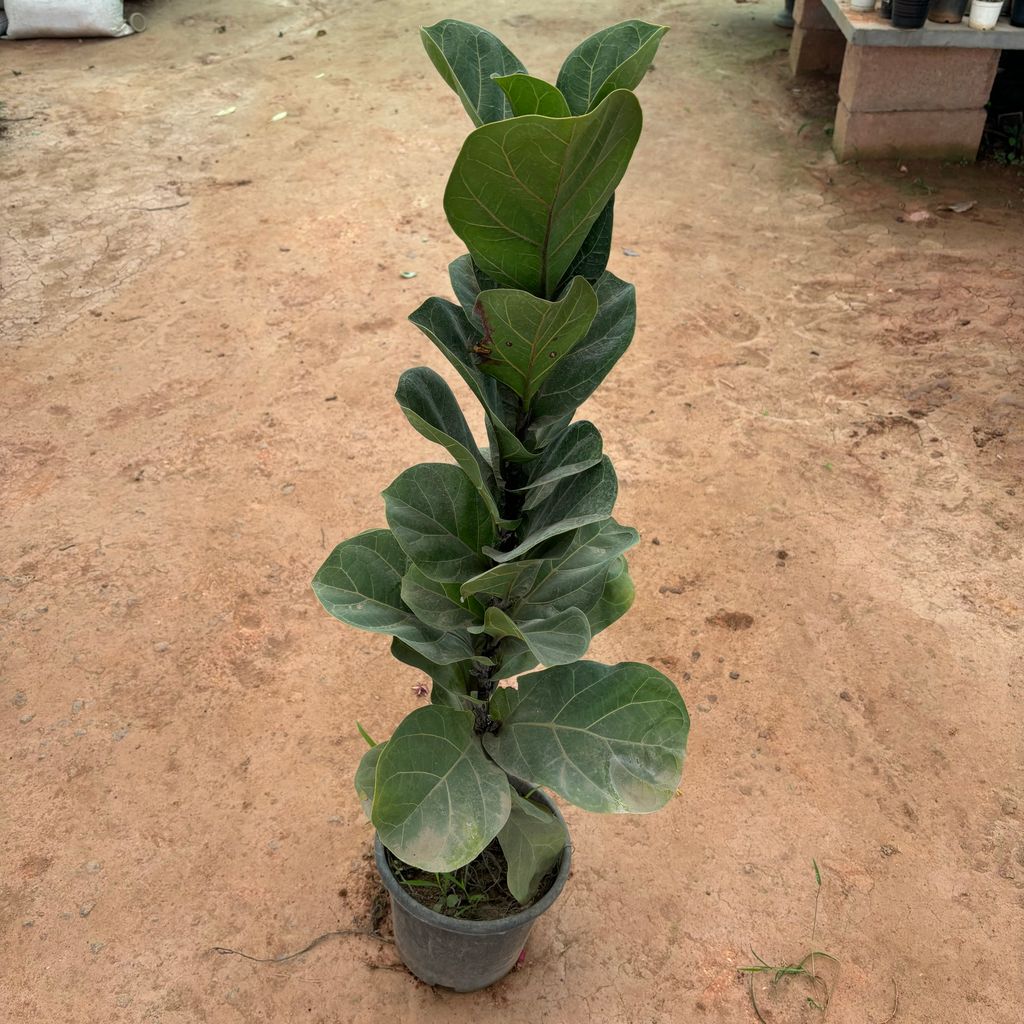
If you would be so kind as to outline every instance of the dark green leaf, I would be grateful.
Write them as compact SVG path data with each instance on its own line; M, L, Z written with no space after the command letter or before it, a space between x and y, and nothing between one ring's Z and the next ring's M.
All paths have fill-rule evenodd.
M550 117L569 117L570 111L565 99L557 88L542 80L526 74L518 73L494 78L495 83L502 89L508 98L514 116L534 114Z
M550 298L624 174L642 127L642 114L634 94L623 90L612 93L593 111L578 117L554 119L530 115L483 126L469 135L458 156L445 192L445 210L454 231L464 240L476 266L502 285Z
M410 423L422 436L446 449L476 488L496 523L500 518L492 491L493 478L490 467L477 445L454 395L444 380L434 371L424 366L405 371L401 376L396 391L396 399Z
M445 632L465 629L481 622L482 612L478 602L472 599L466 601L461 598L458 583L436 581L427 576L415 565L410 566L400 585L402 600L420 620L433 627Z
M488 431L492 431L503 456L513 462L528 462L535 456L526 449L513 432L514 420L510 423L508 412L511 403L504 401L502 391L514 402L516 397L497 380L481 373L475 362L472 350L482 342L482 335L471 323L458 305L436 297L430 297L409 318L435 345L459 373L481 403L487 415Z
M472 484L457 467L443 464L421 464L404 471L383 493L387 518L394 536L410 560L427 575L442 582L461 580L484 571L490 565L480 550L495 541L495 526L486 507Z
M545 807L520 795L513 790L511 811L508 819L497 836L508 865L507 876L508 888L519 903L525 905L534 898L543 879L559 861L569 841L568 834L559 819Z
M482 595L488 597L495 597L506 603L522 597L532 588L539 570L545 565L540 561L521 561L494 566L494 567L462 584L461 589L462 596Z
M669 29L634 20L630 20L603 30L590 37L573 50L564 62L557 79L557 87L565 97L572 114L581 114L595 107L615 89L633 90L641 81L656 53L660 39Z
M519 558L545 540L609 517L617 495L617 480L610 460L605 455L599 464L581 474L560 480L544 503L527 514L518 535L519 543L512 550L504 552L487 547L486 553L497 562L507 562Z
M551 666L568 664L580 658L587 650L591 637L587 616L577 608L570 608L550 615L543 619L523 620L513 620L507 613L493 606L486 610L484 622L484 632L495 638L512 637L523 642L537 661L542 664Z
M480 292L478 304L485 332L484 347L488 350L479 368L485 373L500 380L522 398L525 408L529 409L533 395L558 364L587 333L597 313L598 304L594 289L583 277L576 277L562 298L556 301L548 301L518 289L497 289Z
M544 450L539 458L529 465L528 483L517 490L533 492L528 495L524 508L528 509L537 504L549 494L552 485L565 477L576 475L600 462L602 455L602 438L596 427L588 421L580 421L573 424L550 445Z
M426 871L442 872L454 870L471 861L490 843L507 820L511 804L505 773L486 757L474 729L474 714L433 705L416 709L405 718L388 741L378 762L371 818L383 844L404 862Z
M595 288L599 302L598 313L586 336L544 382L534 399L532 409L536 439L547 443L546 432L564 416L570 416L592 394L627 348L632 339L636 321L635 289L606 271Z
M610 253L613 225L614 195L609 200L588 233L581 247L563 277L559 289L578 275L585 278L594 285L599 281L606 268Z
M511 117L511 107L502 90L492 79L492 74L505 75L527 70L496 36L476 26L464 22L446 19L421 30L421 40L430 59L446 83L456 92L474 123L478 125Z
M496 734L487 734L484 741L487 752L508 774L550 788L581 808L602 812L650 812L666 804L679 784L690 720L681 697L670 680L646 664L626 663L610 666L584 661L519 677L520 702Z
M541 561L541 569L535 574L535 582L514 608L516 617L535 618L570 607L580 608L590 618L591 610L601 601L610 568L620 555L638 542L638 534L631 528L621 527L610 518L561 536L538 547L534 553L536 559ZM591 626L592 636L597 631Z
M629 610L635 597L635 589L629 574L625 558L619 556L608 570L600 600L594 606L587 608L586 613L592 636L611 625Z
M340 544L333 550L314 577L312 587L318 599L329 614L353 626L374 632L393 633L413 624L413 616L401 602L400 589L407 562L406 555L389 530L370 530Z
M513 687L498 687L492 695L489 706L489 712L494 719L502 721L511 714L519 700L518 690Z

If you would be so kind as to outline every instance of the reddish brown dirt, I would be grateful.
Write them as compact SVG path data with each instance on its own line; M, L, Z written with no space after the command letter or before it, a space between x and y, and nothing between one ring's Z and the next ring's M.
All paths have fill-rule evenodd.
M841 960L828 1021L861 1024L895 1021L1012 1024L1024 1014L1020 957L1024 895L1021 688L1024 461L1022 177L988 167L836 167L827 151L828 89L789 81L770 3L596 4L566 19L531 1L511 15L470 5L152 1L147 34L115 42L27 42L0 47L6 117L17 118L0 141L3 230L2 583L0 1017L11 1024L287 1021L752 1022L741 965L800 956L809 949L816 859L823 879L815 945ZM448 372L404 318L428 294L447 291L445 264L461 250L441 217L442 185L469 123L420 53L415 28L447 14L487 22L545 75L584 34L627 15L673 26L642 93L648 128L619 198L614 269L639 287L641 326L632 349L589 407L621 472L620 518L645 534L631 562L639 593L633 613L593 644L597 659L648 659L677 679L695 718L684 785L669 809L653 817L595 817L567 809L577 848L574 875L557 909L535 929L524 966L489 992L463 998L428 989L393 967L393 951L365 938L331 938L288 965L257 964L210 951L223 945L270 957L300 948L321 932L366 924L371 904L370 837L349 781L361 745L353 721L383 735L416 703L414 672L391 661L384 639L346 629L318 611L307 582L331 543L383 521L378 493L409 460L437 458L389 399L400 370L421 361ZM764 1005L771 1021L821 1020L796 990ZM978 205L960 216L939 207L966 197Z

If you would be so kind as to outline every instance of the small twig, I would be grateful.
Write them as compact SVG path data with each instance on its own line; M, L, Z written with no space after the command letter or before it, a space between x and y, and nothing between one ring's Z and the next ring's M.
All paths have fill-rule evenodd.
M716 378L717 382L721 384L731 390L736 390L735 386L726 380L721 378Z
M325 940L332 937L350 937L361 936L375 939L380 942L390 944L394 941L384 937L373 931L362 929L345 929L325 932L314 939L307 945L298 951L283 956L263 958L253 956L240 951L225 947L213 947L212 951L222 955L234 955L250 961L261 963L283 963L294 959L308 952Z
M897 982L895 977L893 976L892 981L894 992L894 1003L892 1011L889 1016L878 1024L888 1024L895 1019L899 1008L899 992Z
M0 117L0 122L7 123L15 123L27 121L35 119L38 115L28 115L30 116L14 118Z
M177 209L189 205L190 200L186 200L180 203L169 205L149 208L145 207L130 207L129 209L137 210L145 212L154 212Z

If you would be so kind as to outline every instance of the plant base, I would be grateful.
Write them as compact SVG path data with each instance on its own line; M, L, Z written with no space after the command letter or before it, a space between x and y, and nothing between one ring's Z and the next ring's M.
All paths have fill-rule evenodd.
M571 847L566 845L554 880L547 892L531 906L508 917L484 921L467 920L445 916L419 903L401 885L391 870L386 852L379 839L375 837L375 860L378 871L390 897L395 944L400 957L412 974L426 983L465 992L482 989L501 979L515 966L536 920L553 905L560 894L568 877L571 864ZM559 813L549 801L545 800L555 813Z

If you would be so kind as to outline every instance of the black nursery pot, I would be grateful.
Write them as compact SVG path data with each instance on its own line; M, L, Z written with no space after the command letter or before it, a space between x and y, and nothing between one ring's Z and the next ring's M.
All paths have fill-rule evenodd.
M958 24L962 21L967 8L968 0L931 0L928 15L928 20L938 23L951 24Z
M1010 24L1017 27L1024 27L1024 0L1013 0L1011 7L1010 20Z
M565 846L556 876L549 890L535 903L517 914L492 921L472 921L449 917L435 912L416 901L398 882L389 866L384 848L377 836L375 840L375 864L390 897L395 944L400 957L411 972L422 981L463 992L479 990L501 979L515 966L536 920L552 906L564 887L571 867L571 845ZM543 793L534 793L533 798L542 801L565 824L557 808Z
M896 27L903 28L919 28L923 26L927 17L929 6L929 0L893 0L892 24Z

